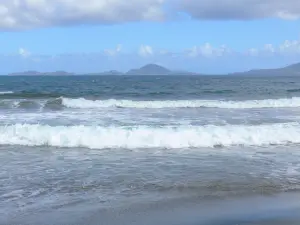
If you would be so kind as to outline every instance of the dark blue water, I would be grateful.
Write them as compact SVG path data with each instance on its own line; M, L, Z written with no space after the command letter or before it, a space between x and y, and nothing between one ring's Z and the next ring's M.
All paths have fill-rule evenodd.
M200 99L218 99L222 98L229 99L257 99L287 97L300 96L299 78L297 77L236 77L232 76L228 77L206 76L74 76L70 77L66 76L60 77L37 77L33 76L23 77L14 77L2 76L0 79L0 92L11 91L15 93L5 95L6 98L31 98L72 97L76 98L81 97L108 99L112 98L123 99L150 100L157 99L157 100Z

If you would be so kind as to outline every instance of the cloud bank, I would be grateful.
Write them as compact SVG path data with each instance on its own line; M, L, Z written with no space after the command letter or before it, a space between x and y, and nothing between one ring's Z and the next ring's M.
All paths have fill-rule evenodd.
M179 0L178 3L178 10L188 13L191 17L196 19L227 20L241 20L260 19L269 18L292 19L298 19L300 16L300 0Z
M0 28L3 30L24 29L28 29L40 27L86 24L105 24L120 23L134 21L141 21L145 20L154 21L162 20L164 15L162 7L164 0L83 0L5 0L1 0L0 5Z
M300 0L201 0L83 0L1 0L0 5L0 30L16 30L31 29L43 27L79 25L86 24L110 24L131 22L138 21L161 21L165 19L167 14L185 13L195 19L204 20L244 20L270 18L291 19L296 19L300 18Z

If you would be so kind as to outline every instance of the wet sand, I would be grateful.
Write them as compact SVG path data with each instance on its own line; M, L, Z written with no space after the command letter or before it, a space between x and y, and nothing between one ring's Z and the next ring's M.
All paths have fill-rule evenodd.
M195 199L174 200L166 202L136 205L135 206L116 209L114 208L102 210L97 210L97 206L91 206L83 208L79 205L61 209L54 209L50 212L36 212L29 215L17 215L13 218L0 219L0 224L7 225L96 225L100 224L107 225L201 225L294 225L300 225L300 194L291 193L274 196L262 197L261 196L235 199L219 200L203 200Z

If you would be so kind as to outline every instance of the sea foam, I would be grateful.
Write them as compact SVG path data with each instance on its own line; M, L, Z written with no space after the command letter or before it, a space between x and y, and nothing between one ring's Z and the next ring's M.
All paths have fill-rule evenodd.
M0 95L11 94L15 93L14 92L10 91L0 91Z
M300 143L300 124L296 123L287 123L283 124L259 125L256 126L236 125L214 126L215 125L200 126L153 127L146 126L126 127L121 127L83 126L59 126L19 124L4 126L0 126L0 144L6 145L43 146L68 147L83 147L93 149L118 148L166 148L170 149L175 148L192 148L241 145L244 146L257 146L282 145L292 143L296 144Z
M82 109L95 108L120 107L123 108L198 108L202 107L211 108L220 108L239 109L262 108L283 108L300 107L300 97L292 97L294 98L273 99L257 100L235 101L208 100L175 100L153 101L144 101L122 100L111 99L107 100L89 100L82 98L75 99L69 98L61 98L62 103L65 107L74 108L84 108Z

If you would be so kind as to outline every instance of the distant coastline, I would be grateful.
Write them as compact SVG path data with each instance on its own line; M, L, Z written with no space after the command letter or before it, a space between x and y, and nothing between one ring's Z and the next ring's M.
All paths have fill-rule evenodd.
M293 64L285 67L272 69L257 69L243 72L239 72L223 74L213 74L195 73L187 71L175 71L156 64L148 64L140 68L134 69L128 70L130 71L124 73L116 70L113 70L95 73L72 73L64 71L47 72L29 71L19 72L7 74L7 75L12 76L62 76L85 75L93 75L97 76L108 75L236 75L267 76L285 76L300 75L300 63L296 63L298 64Z

